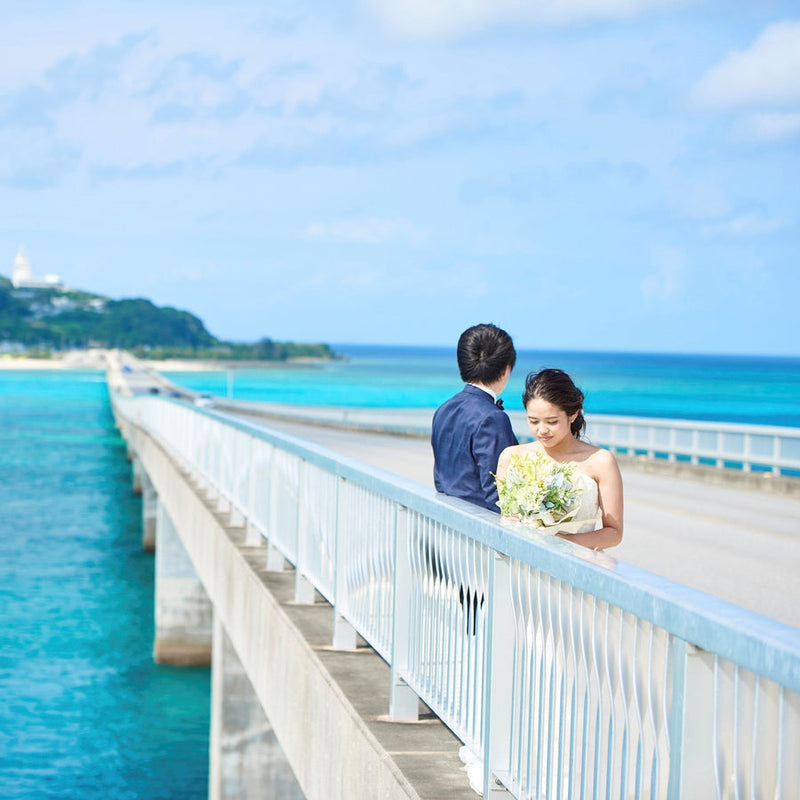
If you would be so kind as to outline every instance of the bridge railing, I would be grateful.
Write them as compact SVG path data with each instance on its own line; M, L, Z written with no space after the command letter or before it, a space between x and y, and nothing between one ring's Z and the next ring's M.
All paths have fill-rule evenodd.
M594 414L587 414L587 436L592 443L618 452L658 459L708 465L745 471L766 471L775 475L786 474L800 476L800 428L689 420ZM391 409L297 406L226 399L214 399L215 406L222 410L267 414L280 419L319 423L349 428L429 435L434 409ZM515 433L522 442L531 438L524 411L510 410L509 414Z
M684 460L696 465L702 463L722 467L730 467L749 472L753 470L769 471L776 476L785 473L800 474L800 428L793 428L742 424L603 415L587 415L587 432L593 444L633 455L640 454L652 458L665 458L670 461Z
M218 495L218 502L296 566L298 598L308 598L308 586L320 592L334 607L334 646L355 646L355 630L391 665L391 715L396 719L415 718L420 697L484 763L484 795L508 793L517 798L626 797L798 797L800 781L800 631L572 544L501 522L492 514L312 445L215 412L152 397L114 398L115 408L130 436L151 435L181 464Z

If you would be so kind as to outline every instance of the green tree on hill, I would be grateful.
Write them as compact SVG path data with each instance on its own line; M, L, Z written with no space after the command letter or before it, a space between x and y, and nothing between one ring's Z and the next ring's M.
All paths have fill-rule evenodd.
M45 350L96 347L128 349L152 357L172 357L272 361L303 357L333 359L334 353L327 345L278 342L265 338L253 344L223 342L206 330L202 321L191 313L170 307L158 307L145 298L111 300L82 291L53 289L29 289L15 290L8 279L0 277L0 342Z

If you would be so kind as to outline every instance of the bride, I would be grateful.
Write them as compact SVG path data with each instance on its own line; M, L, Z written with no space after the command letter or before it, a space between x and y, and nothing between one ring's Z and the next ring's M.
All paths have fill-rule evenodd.
M623 499L621 475L615 458L610 451L593 446L581 439L586 424L582 412L584 396L566 373L559 369L545 369L527 376L522 400L527 413L528 425L536 441L507 448L500 455L497 472L497 480L505 478L512 454L541 453L555 461L572 465L582 484L581 506L572 522L555 535L596 550L615 546L622 540L623 522ZM598 516L602 527L596 528Z

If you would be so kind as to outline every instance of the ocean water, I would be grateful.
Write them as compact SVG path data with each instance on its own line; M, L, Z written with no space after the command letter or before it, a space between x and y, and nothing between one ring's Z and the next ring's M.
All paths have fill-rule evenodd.
M800 427L800 358L520 351L510 383L503 395L506 409L522 409L521 397L526 373L546 367L559 367L567 371L586 395L585 408L589 413L739 422L752 424ZM334 349L349 359L325 364L280 366L266 369L241 368L228 371L167 373L172 380L199 391L246 400L303 404L414 408L434 408L461 388L454 349L385 347L334 345Z
M88 798L198 800L207 796L209 671L155 666L152 662L154 558L141 550L141 505L131 491L131 475L123 443L113 425L102 373L76 372L0 373L0 799L81 800ZM735 421L800 427L800 359L522 352L505 397L508 408L518 408L525 373L544 366L561 366L585 389L588 412ZM235 398L282 402L401 407L435 407L461 386L452 349L337 347L350 360L328 364L233 371L232 387ZM172 374L175 381L202 391L227 394L229 375L221 372Z
M141 503L131 492L131 470L111 416L103 374L96 372L0 372L0 799L83 800L87 798L197 800L207 797L210 670L159 667L152 662L154 557L141 551Z

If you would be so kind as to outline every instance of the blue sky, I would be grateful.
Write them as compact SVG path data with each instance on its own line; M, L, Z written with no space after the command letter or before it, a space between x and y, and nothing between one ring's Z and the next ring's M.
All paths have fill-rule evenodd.
M57 272L69 285L116 297L141 296L196 312L222 338L450 345L467 325L493 320L527 348L784 354L800 356L800 246L800 8L795 2L682 0L363 0L356 2L44 2L5 2L0 87L0 249L0 272L8 276L18 246L23 243L37 274Z

